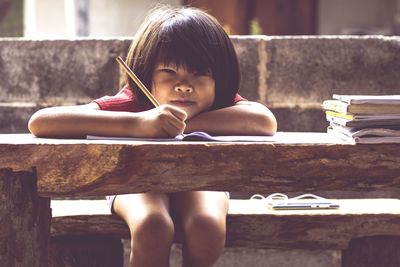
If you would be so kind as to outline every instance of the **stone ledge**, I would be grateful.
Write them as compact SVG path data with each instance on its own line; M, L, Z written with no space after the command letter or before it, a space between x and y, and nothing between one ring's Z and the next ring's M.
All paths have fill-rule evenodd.
M22 101L35 102L41 105L59 105L64 102L85 103L91 99L115 92L118 88L119 80L119 68L115 60L117 56L125 54L130 41L121 39L100 40L90 39L68 40L41 40L8 39L0 41L0 74L2 78L0 82L0 102L11 102Z
M365 37L345 36L312 36L302 37L295 37L265 38L267 58L267 80L265 92L267 101L265 103L272 107L278 103L296 104L307 103L321 104L323 100L330 98L333 93L342 94L397 94L400 90L400 37L369 36Z
M400 90L400 37L313 36L279 37L255 36L231 36L236 48L242 69L242 79L241 94L249 99L260 101L272 107L283 104L320 103L325 99L330 98L333 93L386 94L394 94ZM94 98L115 92L119 87L119 70L114 58L119 55L126 55L131 39L89 39L67 40L43 40L1 39L0 44L0 93L0 102L26 101L52 105L58 105L65 102L84 103Z
M400 90L400 37L368 36L364 37L348 36L310 36L280 37L254 36L231 36L237 51L242 71L242 82L240 92L245 98L263 103L272 109L279 121L279 131L326 131L326 123L320 104L334 93L349 94L397 94ZM45 106L83 104L101 96L114 94L119 89L120 71L114 57L127 54L131 39L29 40L8 38L0 40L0 97L1 120L0 133L27 132L26 124L31 114L36 110ZM16 106L15 101L22 104Z
M24 105L26 106L4 105L0 105L0 133L27 133L28 131L27 125L30 117L33 113L39 109L40 107Z
M312 107L300 105L290 107L272 108L271 110L277 119L278 123L278 131L291 132L326 132L328 124L324 113L321 108L316 107Z

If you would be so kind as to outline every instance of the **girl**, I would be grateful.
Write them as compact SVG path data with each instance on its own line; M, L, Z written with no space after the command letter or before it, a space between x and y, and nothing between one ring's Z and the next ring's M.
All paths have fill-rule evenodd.
M174 8L164 7L153 10L149 15L137 33L128 53L127 64L149 89L161 105L155 109L127 75L125 85L116 96L105 96L88 104L79 106L46 108L35 113L28 122L31 133L39 137L56 137L63 138L82 137L89 135L147 137L173 137L180 134L196 131L204 131L214 135L271 135L275 133L277 126L276 120L272 113L263 105L245 100L237 94L239 86L239 66L233 45L221 26L213 17L202 11L192 8ZM112 210L128 224L131 235L131 251L130 260L131 266L169 266L169 255L175 231L181 232L183 237L183 266L199 267L213 266L223 251L225 243L226 219L228 208L228 194L224 192L194 191L169 194L153 193L118 195L112 200Z

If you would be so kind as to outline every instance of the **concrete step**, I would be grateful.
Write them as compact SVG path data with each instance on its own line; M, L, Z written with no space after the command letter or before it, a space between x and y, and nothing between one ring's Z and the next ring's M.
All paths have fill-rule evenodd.
M256 36L232 36L242 68L242 79L241 94L250 99L260 101L274 107L285 105L310 104L319 104L334 93L345 94L394 94L399 92L400 50L400 37L390 37L374 36L366 37L344 36L316 36L278 37ZM116 56L126 56L131 39L90 39L68 40L37 40L4 39L0 40L0 77L0 102L19 102L24 101L49 104L58 104L68 102L85 102L91 99L115 92L119 87L119 68L115 60Z

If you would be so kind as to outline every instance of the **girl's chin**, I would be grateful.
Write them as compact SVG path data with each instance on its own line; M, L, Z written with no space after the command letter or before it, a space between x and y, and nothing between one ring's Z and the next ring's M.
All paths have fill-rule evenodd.
M195 114L192 112L185 110L187 114L187 116L186 120L188 120L192 118L196 115L198 114Z
M193 117L198 114L198 112L193 110L194 109L190 107L176 106L177 107L181 109L186 112L187 116L187 119L189 119Z

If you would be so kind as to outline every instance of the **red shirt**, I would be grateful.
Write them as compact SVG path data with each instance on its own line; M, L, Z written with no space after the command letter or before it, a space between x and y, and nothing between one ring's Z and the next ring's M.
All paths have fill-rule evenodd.
M100 109L104 110L113 111L141 112L153 108L153 106L149 104L143 105L139 103L138 99L130 89L127 84L114 96L104 96L100 98L92 101L99 105ZM236 94L235 98L232 104L233 105L240 101L246 100L238 94Z

